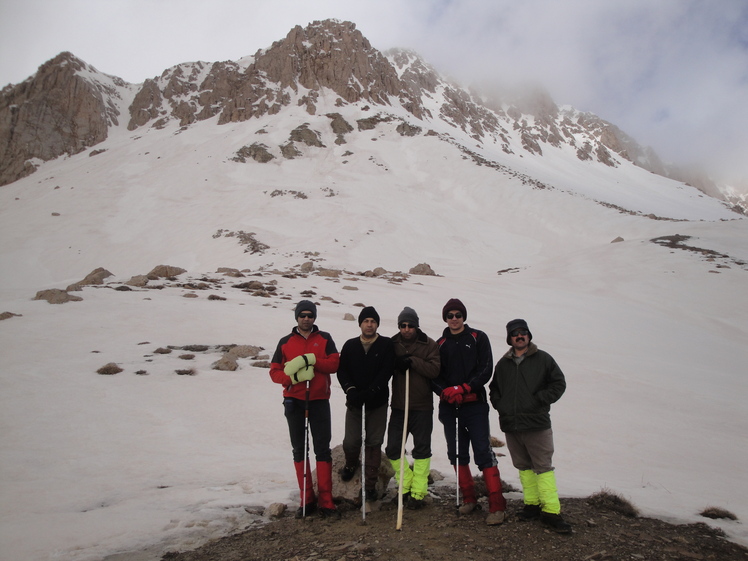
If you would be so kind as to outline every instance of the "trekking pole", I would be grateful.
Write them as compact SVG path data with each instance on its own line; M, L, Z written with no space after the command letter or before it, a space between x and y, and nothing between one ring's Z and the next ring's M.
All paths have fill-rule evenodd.
M460 492L459 483L460 479L459 472L459 404L455 406L455 427L456 431L455 444L455 461L456 483L456 506L459 510L460 504Z
M309 407L310 385L309 379L306 381L305 404L304 431L305 432L304 447L304 457L303 480L303 494L302 517L304 519L306 515L307 493L307 476L309 460L308 462L309 438Z
M362 522L365 523L366 517L366 500L365 477L365 452L366 430L365 422L366 424L365 412L366 408L365 403L362 406L362 433L361 437L362 441L361 448L361 477L362 509Z
M409 401L409 367L405 372L405 405L401 447L400 460L400 471L398 495L398 510L396 530L401 530L403 514L403 487L405 456L405 449L408 431Z

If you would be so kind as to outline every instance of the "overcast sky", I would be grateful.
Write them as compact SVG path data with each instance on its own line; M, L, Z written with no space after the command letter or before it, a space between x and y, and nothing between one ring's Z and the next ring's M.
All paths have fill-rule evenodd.
M22 81L58 52L69 51L98 69L136 84L162 73L164 69L182 62L236 60L283 38L293 26L331 17L354 22L375 48L407 47L416 51L438 70L467 84L486 79L512 84L528 82L542 83L557 104L592 112L615 124L643 144L652 146L666 161L710 164L734 177L748 177L748 0L315 0L47 0L0 0L0 86Z

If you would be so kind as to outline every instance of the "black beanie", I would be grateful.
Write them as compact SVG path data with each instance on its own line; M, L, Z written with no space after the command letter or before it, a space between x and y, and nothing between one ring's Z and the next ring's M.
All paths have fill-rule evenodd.
M312 313L314 318L318 317L317 316L317 310L316 305L312 302L308 300L302 300L296 305L295 312L295 319L299 320L298 319L301 312L307 311Z
M380 325L380 317L375 308L371 306L367 306L362 309L359 315L358 324L361 325L366 318L372 318L376 321L377 325Z
M463 303L458 299L453 298L448 301L445 305L442 312L442 316L444 321L448 320L446 317L448 312L456 310L461 312L464 320L467 320L467 312L465 307Z
M398 326L400 323L407 322L415 327L419 327L419 319L417 314L414 309L406 306L401 312L398 317Z
M528 340L531 341L532 339L532 335L527 324L525 320L521 319L514 319L506 325L507 334L507 338L506 340L507 344L511 346L511 340L510 333L516 329L526 329L528 332Z

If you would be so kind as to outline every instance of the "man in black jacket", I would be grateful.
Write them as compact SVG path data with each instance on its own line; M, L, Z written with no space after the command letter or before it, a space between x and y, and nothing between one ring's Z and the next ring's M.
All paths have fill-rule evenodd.
M447 325L442 336L437 342L440 354L440 374L432 383L434 391L440 397L439 420L443 424L449 461L454 465L463 502L459 509L460 514L469 514L475 510L477 503L474 482L470 469L470 447L472 447L475 462L483 474L488 493L489 513L485 523L489 525L503 524L506 505L496 458L490 444L489 407L485 386L489 382L493 365L491 346L486 333L467 326L467 309L459 299L450 299L443 307L442 316Z
M498 411L500 426L506 435L507 446L514 466L518 469L523 490L524 508L517 516L522 520L540 519L544 524L559 533L572 533L572 528L560 515L560 507L552 459L554 449L549 406L560 398L566 389L565 377L553 358L534 344L527 323L520 318L507 323L507 344L512 347L496 364L493 378L489 385L490 399L493 406Z
M362 409L365 404L365 458L362 473L362 486L366 489L366 500L374 500L378 498L376 486L381 459L381 447L384 441L387 418L387 409L389 394L389 382L393 374L394 362L394 353L392 339L376 333L381 319L374 307L369 306L362 309L358 320L361 331L361 336L347 340L340 353L340 363L337 373L338 379L346 395L346 404L345 431L343 445L345 464L340 473L342 481L351 481L359 462L362 440Z

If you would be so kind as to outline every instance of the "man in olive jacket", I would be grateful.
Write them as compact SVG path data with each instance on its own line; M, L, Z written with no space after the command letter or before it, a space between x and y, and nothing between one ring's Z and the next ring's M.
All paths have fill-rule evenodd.
M544 524L559 533L571 533L572 528L560 515L560 507L552 459L554 449L550 415L551 404L556 402L564 392L566 387L565 377L553 358L534 344L527 323L521 319L514 319L507 324L507 342L512 348L497 362L489 388L490 401L499 414L500 427L506 435L507 445L514 466L518 469L523 490L524 508L518 516L522 520L540 519Z

